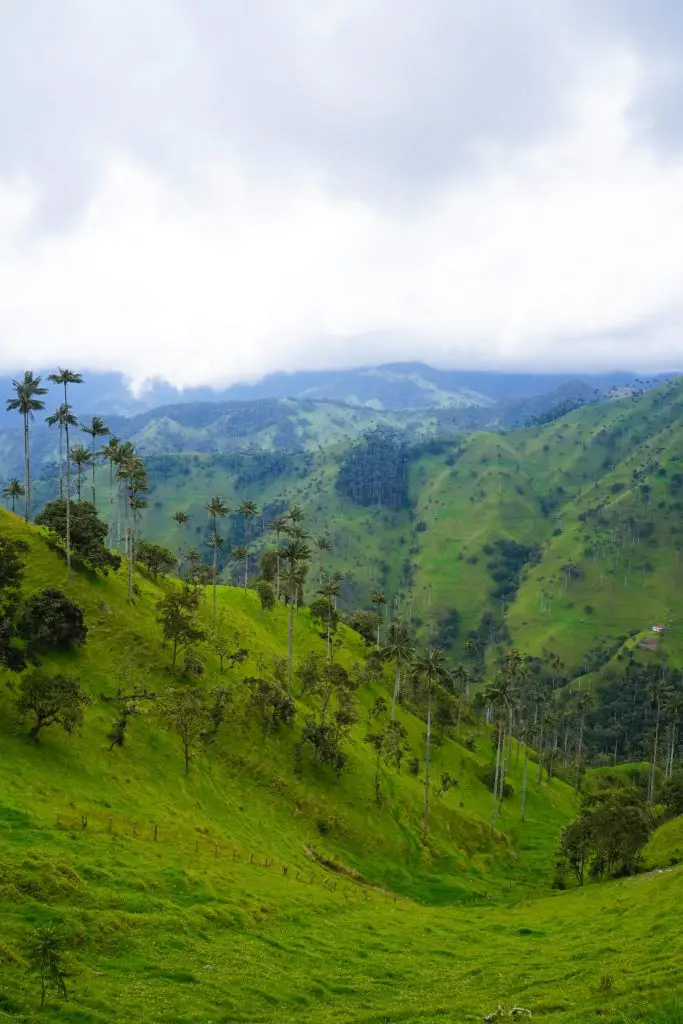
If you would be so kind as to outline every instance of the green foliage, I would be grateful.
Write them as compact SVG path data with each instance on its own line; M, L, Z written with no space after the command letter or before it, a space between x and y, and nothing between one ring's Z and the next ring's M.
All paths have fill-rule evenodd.
M23 557L29 548L24 541L10 539L0 534L0 665L14 671L21 671L25 663L22 653L15 641L18 636L16 619L20 603L21 585L24 578L24 566Z
M78 680L73 677L61 674L50 674L40 670L34 670L24 675L19 684L15 704L16 709L20 716L33 720L28 737L37 744L41 730L55 724L59 725L68 733L72 733L83 721L85 708L91 702L82 689Z
M384 506L395 510L409 507L408 476L409 456L407 446L399 433L384 427L376 427L348 449L340 466L336 482L337 490L352 501L363 506Z
M53 588L46 588L27 599L21 610L19 625L19 631L26 644L27 651L32 655L43 653L51 649L67 650L73 647L80 647L85 643L88 631L81 608L61 591Z
M261 579L256 582L254 588L259 598L262 613L272 611L276 603L276 593L272 583L265 579Z
M168 575L176 570L178 564L178 560L171 550L160 545L146 540L139 540L136 546L136 560L144 566L151 574L155 578Z
M27 959L30 971L38 976L40 987L40 1009L43 1010L48 991L54 990L59 998L66 1000L68 996L66 982L69 972L66 960L66 940L63 932L50 925L43 925L36 929L30 939L27 949Z
M108 529L107 525L99 519L95 506L86 501L70 502L70 536L72 552L83 564L106 575L111 570L116 570L120 567L121 557L109 551L105 545ZM35 519L36 524L44 526L61 545L66 543L67 504L65 500L57 499L47 504Z
M199 595L195 588L185 585L181 589L169 591L157 604L158 618L164 640L172 644L172 667L175 671L178 650L187 648L205 638L206 633L197 623L196 618L199 605Z
M579 817L564 828L558 850L559 856L568 863L579 884L583 886L585 869L589 868L591 875L597 878L618 874L628 874L634 871L652 830L651 814L640 793L630 787L600 788L585 797Z

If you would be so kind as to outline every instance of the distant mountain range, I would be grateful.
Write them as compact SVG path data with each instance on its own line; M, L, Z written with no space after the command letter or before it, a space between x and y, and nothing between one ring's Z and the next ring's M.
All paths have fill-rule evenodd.
M627 389L652 386L672 376L663 374L647 379L629 372L593 374L517 373L465 370L441 370L419 363L396 363L375 367L336 371L332 370L271 374L254 384L237 384L217 389L206 387L179 390L162 381L153 381L141 395L132 394L125 376L115 373L89 373L83 385L71 389L71 400L77 415L82 416L95 412L105 416L131 416L164 406L205 402L227 402L290 398L332 401L379 410L404 411L428 409L488 408L497 402L531 398L580 381L602 397L614 389ZM16 414L6 414L3 401L0 408L0 428L16 426ZM0 377L0 396L11 394L11 376ZM56 405L59 399L56 393L54 399L47 395L48 406Z

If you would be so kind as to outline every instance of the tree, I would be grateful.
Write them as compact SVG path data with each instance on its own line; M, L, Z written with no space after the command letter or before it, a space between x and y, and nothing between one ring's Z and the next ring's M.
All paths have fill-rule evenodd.
M588 690L578 696L575 704L576 712L579 718L579 731L574 788L577 794L580 786L582 761L583 755L583 742L586 718L587 714L593 703L593 698Z
M180 590L170 591L157 605L158 616L157 620L161 626L164 641L171 643L172 647L172 670L176 670L177 654L179 649L187 648L205 638L205 632L196 623L196 614L199 603L199 597L195 590L187 585Z
M83 563L96 571L100 570L106 575L110 569L116 570L120 567L121 559L119 555L109 551L105 545L108 528L98 517L96 508L90 503L84 501L71 506L66 500L58 499L47 504L35 519L36 524L46 527L56 540L66 544L67 512L71 507L70 529L71 553L75 554Z
M145 540L140 540L137 546L136 555L137 560L148 570L155 579L159 576L165 576L177 568L177 558L171 550L155 543Z
M651 805L654 799L660 723L662 705L666 705L671 696L671 688L664 671L663 671L659 679L654 680L651 687L651 697L656 707L655 730L653 741L653 749L648 782L647 802Z
M247 677L244 682L249 692L249 706L258 713L264 735L268 735L282 724L287 724L293 721L296 713L296 708L294 703L287 695L282 685L277 682L271 682L259 677Z
M508 718L515 699L513 693L511 674L500 669L484 692L484 699L493 712L497 737L495 769L493 791L493 801L491 821L491 832L494 828L495 818L500 809L505 792L505 740Z
M68 401L68 384L76 385L83 383L83 376L67 368L58 368L57 372L49 375L48 379L52 384L63 385L64 391L64 405L66 412L64 421L65 441L66 493L66 548L67 570L71 568L71 458L69 432L69 428L72 424L69 415L71 411Z
M17 411L23 417L24 443L25 480L25 521L29 520L31 498L30 491L30 457L29 424L33 419L35 412L44 409L45 404L38 396L47 394L47 389L41 386L41 377L27 370L21 380L12 380L12 386L16 396L7 400L6 405L7 411Z
M76 427L79 423L66 404L62 403L58 407L53 414L46 418L47 425L51 427L55 426L59 426L59 468L60 498L64 498L64 456L63 452L64 444L64 436L66 425Z
M310 550L303 539L292 537L280 550L280 557L286 568L285 575L289 595L288 640L288 695L291 699L292 693L293 647L293 619L295 598L298 588L302 586L305 579Z
M24 576L24 564L22 556L28 551L28 545L23 541L15 541L0 535L0 665L14 671L20 671L26 666L22 651L14 644L17 637L16 620L21 594L21 586Z
M224 672L224 661L232 668L236 664L244 662L248 656L248 650L242 646L240 639L240 633L232 629L225 615L221 614L213 626L209 635L210 646L219 659L220 673Z
M558 854L567 861L576 878L578 885L583 887L584 881L585 868L592 851L592 836L589 822L585 816L581 817L565 826L562 830Z
M272 584L266 580L259 580L256 584L255 588L259 598L262 614L267 611L271 611L275 606L276 601L275 590Z
M328 663L331 660L331 643L332 633L336 631L338 620L335 608L336 599L340 593L342 577L340 573L334 573L325 579L324 579L318 592L321 598L320 603L325 622L326 647ZM312 607L311 612L312 616L316 617Z
M11 510L14 515L15 512L15 506L16 500L25 495L25 489L17 478L12 478L3 490L3 496L11 502Z
M90 435L92 440L91 460L92 472L92 502L96 507L96 492L95 477L97 457L96 452L96 439L109 435L110 431L100 416L92 416L90 424L83 424L81 429L86 433Z
M212 542L211 546L213 550L213 619L216 620L217 609L216 598L216 591L218 571L218 552L221 546L219 541L218 526L218 519L226 516L229 510L227 506L220 496L214 496L205 506L212 523Z
M416 660L414 666L414 680L418 694L427 702L425 753L424 810L423 832L426 838L428 834L429 799L430 781L431 728L432 718L432 703L438 684L443 680L446 670L444 652L439 648L432 647Z
M108 541L110 549L114 547L114 485L115 469L121 442L119 437L110 434L109 439L107 444L103 446L101 453L109 465L109 504L108 527ZM117 545L119 544L120 538L117 531Z
M147 507L147 502L143 495L148 489L148 481L147 472L143 461L137 454L134 446L127 443L119 447L117 454L117 475L123 486L126 503L126 516L129 509L132 517L132 526L127 526L126 533L126 544L128 559L128 597L131 602L133 598L133 568L135 560L135 554L137 523L137 518L140 511Z
M647 842L652 828L652 816L640 793L634 787L622 786L615 787L609 784L585 795L579 816L563 830L558 852L571 866L579 885L583 884L585 868L589 865L592 877L600 878L606 875L633 873L637 867L640 853Z
M384 660L393 661L395 666L395 682L392 696L391 715L393 721L395 718L396 705L399 699L401 683L401 670L409 666L415 655L415 644L405 623L395 622L390 626L382 653Z
M379 616L374 612L358 609L347 616L345 620L350 629L358 633L364 640L367 647L375 647ZM376 647L375 654L380 650Z
M55 724L61 725L67 733L72 733L83 721L85 707L89 704L89 699L82 690L76 678L62 674L50 675L38 670L34 670L23 677L19 685L15 703L18 712L22 717L33 718L33 723L28 736L33 742L38 743L40 730Z
M209 721L208 707L203 690L199 687L192 686L185 688L171 688L161 695L158 701L157 712L159 720L168 730L176 733L181 740L184 757L184 774L188 774L191 761L196 754L196 750Z
M288 532L289 517L286 515L277 515L268 526L268 530L275 534L276 546L275 552L276 554L276 602L280 600L280 551L279 547L282 534Z
M82 496L82 476L86 466L90 464L91 460L91 454L82 444L78 443L73 446L71 453L71 458L76 468L77 474L77 498L80 503Z
M373 591L371 601L377 612L377 639L376 637L377 650L380 650L380 631L381 619L380 608L387 606L387 600L384 590L378 589Z
M68 1000L66 981L69 973L65 956L66 942L63 934L52 925L43 925L35 930L28 944L27 957L30 972L38 975L40 983L40 1009L43 1010L48 989L54 989L60 998Z
M323 574L322 555L331 551L332 549L332 544L328 537L323 535L315 538L315 545L321 557L321 562L319 570L319 577L322 583Z
M243 516L244 520L244 590L247 591L249 569L248 565L249 559L249 523L258 513L258 508L255 502L247 499L244 499L238 509L238 513Z
M52 649L68 650L73 647L80 647L85 643L87 632L82 609L59 589L46 588L28 598L22 609L19 630L26 643L27 650L32 654Z

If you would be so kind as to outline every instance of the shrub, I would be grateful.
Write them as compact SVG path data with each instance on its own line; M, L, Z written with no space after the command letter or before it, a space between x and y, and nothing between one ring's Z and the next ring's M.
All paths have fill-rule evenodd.
M49 588L45 589L29 598L22 610L20 624L20 632L30 653L37 653L51 648L68 649L74 646L82 646L86 639L87 629L81 608L60 590Z

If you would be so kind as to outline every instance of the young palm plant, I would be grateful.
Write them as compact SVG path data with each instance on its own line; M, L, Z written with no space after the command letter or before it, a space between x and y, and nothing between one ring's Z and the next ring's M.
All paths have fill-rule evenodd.
M15 506L16 500L25 495L25 490L18 479L15 478L10 481L3 490L3 496L9 501L11 501L11 510L14 515L15 512Z
M44 409L45 403L38 397L47 393L47 389L41 386L41 377L36 375L31 371L25 371L23 378L11 382L16 396L6 401L6 411L17 411L23 417L24 437L24 451L25 473L24 493L25 501L25 522L29 520L31 500L30 493L30 456L29 423L33 420L35 412Z

